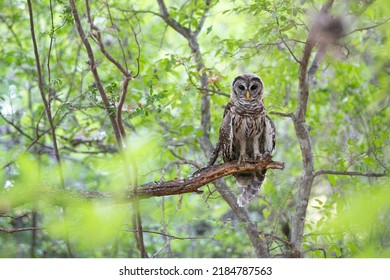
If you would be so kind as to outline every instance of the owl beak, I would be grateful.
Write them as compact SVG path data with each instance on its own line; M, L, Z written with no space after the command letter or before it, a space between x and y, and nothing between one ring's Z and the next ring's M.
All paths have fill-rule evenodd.
M248 90L246 93L246 99L249 100L250 98L250 93Z

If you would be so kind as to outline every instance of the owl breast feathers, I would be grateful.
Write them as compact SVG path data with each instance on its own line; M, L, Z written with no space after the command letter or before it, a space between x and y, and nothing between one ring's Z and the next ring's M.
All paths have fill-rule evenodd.
M262 80L257 76L253 74L244 74L235 78L231 85L231 89L230 102L226 105L222 123L220 129L219 142L216 149L221 150L223 161L228 162L238 160L238 163L244 163L248 160L259 160L272 154L275 146L275 130L273 122L266 114L263 101L263 94L264 88ZM243 188L243 192L238 199L238 205L242 207L255 197L265 178L266 170L262 170L257 172L247 172L234 175L239 186Z

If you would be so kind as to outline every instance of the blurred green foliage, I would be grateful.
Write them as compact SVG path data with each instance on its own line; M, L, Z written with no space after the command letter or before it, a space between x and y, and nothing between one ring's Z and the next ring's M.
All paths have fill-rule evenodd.
M199 74L187 42L171 28L167 28L160 17L154 14L159 12L156 1L109 1L91 1L91 13L110 54L129 68L135 74L140 66L138 77L130 82L123 113L127 133L126 154L131 161L130 166L125 166L117 152L114 135L88 64L88 58L74 25L68 1L53 1L53 25L47 1L33 3L35 26L47 93L51 92L51 107L55 123L65 181L65 191L61 186L58 166L53 157L52 142L37 85L37 76L25 1L5 1L0 4L0 113L0 229L27 229L11 233L0 231L0 257L68 257L69 244L75 257L138 257L139 253L134 240L131 204L118 202L128 186L122 168L128 168L135 184L185 177L196 170L190 165L166 165L176 160L193 160L204 166L208 159L198 141L203 132L201 125ZM335 1L332 14L343 17L347 36L342 38L339 46L332 46L315 76L311 88L307 119L314 146L315 169L382 173L388 167L389 147L390 101L389 97L390 33L388 18L390 3L382 1ZM255 72L261 76L265 85L265 102L269 112L292 113L297 105L298 65L289 51L300 57L311 21L323 2L310 0L255 0L251 1L213 1L203 28L198 38L209 82L211 105L211 142L216 143L224 106L228 100L230 80L241 72ZM306 257L390 257L389 207L390 203L389 179L358 176L323 175L316 177L309 203L303 244ZM211 184L202 188L205 193L140 200L146 250L152 257L254 257L253 249L243 227ZM248 208L251 217L263 232L284 237L280 225L291 222L297 195L297 185L301 172L301 155L291 119L271 114L277 129L277 146L274 159L285 162L285 171L270 171L257 199ZM112 104L117 104L121 92L122 80L120 72L104 57L95 43L91 40L102 82ZM172 18L187 27L197 28L205 7L203 1L166 1ZM96 191L118 194L111 199L84 199L81 192ZM268 243L271 254L277 256L287 250L283 243L273 240ZM236 195L240 192L230 176L226 181ZM84 1L76 1L81 16L85 11ZM87 19L82 15L83 28L87 31ZM46 65L50 59L50 83ZM49 58L49 43L52 38L53 44Z

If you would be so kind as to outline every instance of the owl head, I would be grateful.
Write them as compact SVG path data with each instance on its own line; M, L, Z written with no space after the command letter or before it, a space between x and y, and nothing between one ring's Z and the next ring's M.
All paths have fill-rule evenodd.
M250 73L248 74L243 74L236 77L233 81L231 85L231 99L233 102L246 103L258 103L262 102L264 87L261 78L254 74Z

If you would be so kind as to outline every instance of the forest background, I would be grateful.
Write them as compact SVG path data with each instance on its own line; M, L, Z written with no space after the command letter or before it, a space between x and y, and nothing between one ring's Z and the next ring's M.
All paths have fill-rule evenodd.
M78 0L16 1L6 0L0 3L0 149L1 161L0 186L0 257L355 257L390 257L389 119L390 53L390 4L387 0L333 1L290 0L219 1L205 0L180 1L156 0L132 1ZM224 108L229 99L230 83L235 76L247 72L257 73L264 80L266 108L276 127L276 150L272 161L242 166L232 163L204 169L218 140L218 133ZM240 191L231 175L238 169L269 168L266 180L257 197L245 208L239 208L235 200ZM200 168L201 176L190 176Z

